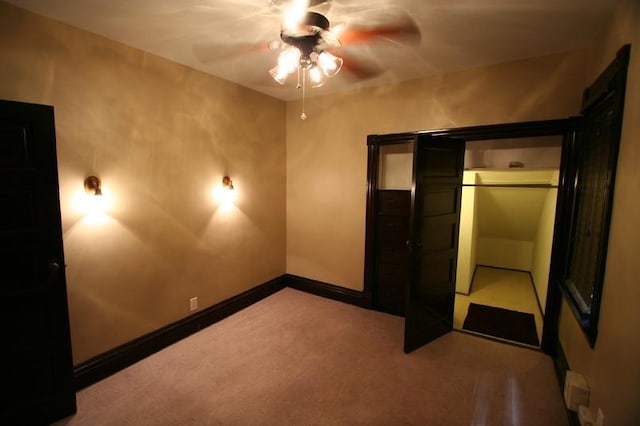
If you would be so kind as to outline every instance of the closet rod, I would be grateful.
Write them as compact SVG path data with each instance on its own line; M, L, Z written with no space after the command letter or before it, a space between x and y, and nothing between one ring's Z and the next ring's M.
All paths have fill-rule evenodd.
M547 188L545 189L554 188L558 188L558 185L544 184L462 184L463 187L502 187L525 188Z

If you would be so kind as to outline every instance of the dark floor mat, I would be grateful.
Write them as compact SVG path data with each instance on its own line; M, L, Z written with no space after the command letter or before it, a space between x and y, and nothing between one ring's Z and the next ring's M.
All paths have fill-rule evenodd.
M495 307L470 303L467 315L463 325L463 329L488 335L534 346L539 346L539 342L536 331L535 316L531 313L526 313Z

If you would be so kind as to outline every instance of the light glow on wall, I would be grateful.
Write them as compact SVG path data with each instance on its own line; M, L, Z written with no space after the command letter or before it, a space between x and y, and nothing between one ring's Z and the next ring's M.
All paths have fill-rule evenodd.
M217 185L212 192L213 198L219 205L220 208L224 211L230 210L233 207L238 196L237 191L233 185L231 179L226 175L222 182Z
M102 186L102 195L94 195L86 192L83 188L79 188L73 196L73 208L76 212L85 216L85 219L93 223L104 223L108 217L108 212L112 210L114 205L114 199L111 192L108 187Z

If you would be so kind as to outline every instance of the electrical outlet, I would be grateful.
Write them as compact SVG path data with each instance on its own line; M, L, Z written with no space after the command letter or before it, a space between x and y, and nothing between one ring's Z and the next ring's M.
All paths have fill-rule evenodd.
M578 408L577 412L578 414L578 418L580 426L594 426L593 419L591 411L588 407L581 405Z
M196 297L192 297L189 301L190 307L190 311L193 311L197 309L198 307L198 298Z
M601 408L598 408L597 413L595 424L595 426L604 426L604 416L603 412Z

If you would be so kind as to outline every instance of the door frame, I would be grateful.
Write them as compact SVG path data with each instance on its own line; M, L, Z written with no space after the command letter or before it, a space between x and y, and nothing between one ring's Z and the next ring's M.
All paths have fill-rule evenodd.
M548 289L545 304L545 313L541 345L541 350L546 354L555 355L557 349L559 316L562 297L559 282L562 276L563 249L566 243L566 233L561 231L559 225L571 211L568 202L572 189L570 161L575 141L575 129L580 117L571 117L563 119L474 126L368 136L367 201L366 212L364 279L364 296L373 308L373 295L376 290L374 271L375 261L375 232L380 146L403 143L414 140L418 134L427 134L434 137L445 137L462 139L468 142L487 140L551 136L562 136L562 149L555 220Z

